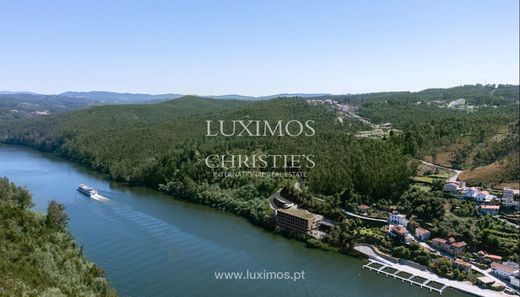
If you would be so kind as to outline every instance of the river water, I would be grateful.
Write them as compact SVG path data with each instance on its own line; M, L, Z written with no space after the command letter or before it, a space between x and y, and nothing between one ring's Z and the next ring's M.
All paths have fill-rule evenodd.
M225 212L202 206L176 200L151 190L142 188L131 188L106 180L102 175L51 155L21 147L0 145L0 176L5 176L18 185L26 187L33 193L34 211L45 212L49 200L54 199L64 204L70 218L69 227L77 242L83 246L87 257L105 270L109 280L121 296L299 296L393 296L397 297L434 296L438 294L362 269L363 261L336 253L306 248L303 243L272 234L249 224L246 220ZM242 272L244 276L248 272L305 272L303 280L216 280L215 273L223 272ZM85 183L95 188L111 201L102 202L91 199L75 191L79 183ZM449 289L443 292L443 296L469 296L460 292Z

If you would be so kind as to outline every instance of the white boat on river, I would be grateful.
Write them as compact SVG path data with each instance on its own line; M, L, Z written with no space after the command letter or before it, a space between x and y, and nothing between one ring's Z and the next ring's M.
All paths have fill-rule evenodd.
M80 184L77 189L79 192L93 199L100 201L108 201L109 199L99 194L98 193L95 189L90 187L85 184Z

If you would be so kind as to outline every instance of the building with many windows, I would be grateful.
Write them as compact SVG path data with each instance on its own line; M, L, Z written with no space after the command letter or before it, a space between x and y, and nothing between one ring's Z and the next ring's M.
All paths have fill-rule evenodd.
M440 238L434 238L431 242L432 246L441 250L453 256L458 256L462 255L465 251L466 245L467 245L464 241L458 242L453 238L449 238L448 240Z
M318 228L323 220L323 216L312 213L305 210L300 209L296 208L289 208L285 209L281 208L276 210L276 216L277 224L282 228L302 233L308 233Z
M509 278L510 276L514 276L514 277L519 275L519 270L518 266L509 265L500 263L493 262L492 264L491 262L491 268L494 274L500 277L505 278Z
M407 226L408 222L407 218L406 220L406 215L402 214L398 214L400 213L396 211L394 211L390 213L389 212L388 223L396 225L401 225L405 227Z

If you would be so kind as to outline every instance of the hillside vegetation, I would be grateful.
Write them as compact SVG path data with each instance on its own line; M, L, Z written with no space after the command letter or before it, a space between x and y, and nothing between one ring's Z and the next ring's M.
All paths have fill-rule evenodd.
M323 107L311 106L301 99L279 99L246 104L241 102L204 99L212 107L204 109L207 113L196 115L190 114L192 98L186 100L181 117L164 111L168 108L176 108L181 99L156 105L128 106L104 106L76 112L63 117L25 123L9 130L6 142L30 145L36 148L58 152L66 157L108 174L111 178L136 185L144 185L161 189L178 197L194 200L221 208L228 208L240 213L252 214L253 220L267 224L270 212L265 200L283 181L276 178L255 178L251 177L229 178L214 177L211 170L204 163L205 156L213 154L315 155L316 167L309 170L306 183L311 191L326 195L337 195L347 192L339 202L331 200L330 204L343 203L353 192L377 198L396 197L406 186L414 166L403 151L404 146L397 138L382 140L358 140L351 135L362 125L354 121L343 125L338 122L335 115ZM312 137L205 137L207 120L223 120L228 123L235 119L278 121L298 120L302 121L315 120L316 135ZM101 124L109 114L116 117L114 124ZM218 112L217 108L211 105L225 106L235 108ZM263 171L286 171L271 165Z
M102 270L85 258L66 228L67 222L67 217L63 210L63 206L53 201L50 202L47 215L37 214L27 209L31 206L31 196L29 192L9 182L6 178L1 178L0 184L0 296L46 296L50 297L71 296L116 296L115 291L109 286Z
M313 155L316 166L312 168L279 168L270 160L266 168L245 170L256 172L280 172L307 173L300 179L300 191L285 193L302 207L338 221L346 221L341 209L353 209L362 202L386 214L391 205L397 205L403 213L416 216L417 221L430 225L435 236L453 236L472 244L472 249L485 248L510 258L518 242L502 240L485 232L486 226L475 226L476 220L447 214L443 192L433 191L430 196L409 185L416 172L418 158L435 158L449 148L470 147L472 151L481 151L479 158L474 152L462 158L450 152L450 165L463 167L494 162L501 158L507 158L519 150L514 144L519 131L514 123L518 121L516 94L500 95L504 104L499 106L480 105L473 111L455 110L436 103L439 89L424 93L380 93L370 100L356 99L360 109L360 114L374 123L390 122L402 132L390 133L380 138L355 138L356 133L369 127L354 118L345 117L342 124L338 119L338 114L325 104L311 105L300 98L287 98L256 102L228 101L189 97L154 105L102 106L44 119L20 122L9 126L3 135L3 142L27 145L42 150L52 151L81 164L105 173L110 178L133 185L142 185L163 191L175 197L223 209L248 218L252 223L269 228L275 227L266 198L282 186L293 190L296 179L275 176L263 177L247 175L227 177L214 175L224 170L207 168L205 158L210 155ZM259 120L271 122L296 120L303 121L314 120L315 135L311 137L267 136L257 137L223 136L207 137L206 121L224 121L229 129L232 120ZM384 246L379 233L358 231L356 220L348 220L333 231L326 243L348 252L355 242L372 242ZM453 96L449 96L450 89L441 91L443 100L457 99L462 94L484 92L480 100L495 96L500 89L476 86L456 88ZM505 170L500 182L518 181L518 175ZM508 228L493 222L493 230ZM395 253L390 244L385 251ZM226 172L236 172L241 170L228 168ZM429 263L427 256L420 263Z
M489 186L497 186L503 183L518 183L518 174L512 169L518 162L516 157L519 151L518 124L519 117L518 92L518 86L511 86L503 85L498 87L477 85L478 86L466 86L449 89L432 89L414 93L392 93L387 96L360 103L360 114L375 123L382 123L391 122L395 128L403 130L403 134L407 148L407 153L419 158L456 169L471 170L493 164L495 179L479 175L487 170L474 171L468 181L473 184L483 184ZM446 107L447 103L461 97L466 98L466 105L474 104L475 108L472 112L462 109L454 109Z

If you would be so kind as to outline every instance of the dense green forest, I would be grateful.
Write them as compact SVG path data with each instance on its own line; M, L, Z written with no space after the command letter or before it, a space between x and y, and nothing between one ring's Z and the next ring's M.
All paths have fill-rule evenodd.
M407 153L419 159L427 159L437 163L457 169L468 170L498 162L502 165L491 174L493 178L486 177L486 169L477 172L482 176L473 177L472 182L489 186L494 186L504 183L518 183L519 177L517 172L519 147L518 128L519 113L518 96L518 86L501 85L497 86L490 85L486 86L478 85L460 87L449 89L432 89L414 93L405 94L399 93L372 100L363 100L360 104L360 114L375 123L382 123L391 122L393 127L404 131L401 135L405 144ZM461 97L466 98L466 106L473 103L475 108L471 110L448 108L447 103Z
M489 84L487 85L477 84L475 85L466 85L449 88L437 88L427 89L416 92L405 91L393 92L366 93L362 94L335 95L315 97L312 99L331 99L346 103L357 104L361 104L373 102L381 102L391 100L415 103L422 100L426 101L449 100L454 100L460 98L466 98L470 104L480 105L484 104L491 105L509 105L519 101L519 85L497 85Z
M484 224L457 208L452 212L438 187L433 193L419 191L409 184L417 169L417 159L428 156L433 159L444 151L450 151L450 162L455 167L477 166L510 157L518 151L518 87L494 87L478 85L439 90L435 89L416 92L382 93L331 98L357 105L361 116L376 124L389 122L402 133L393 133L377 138L356 138L356 132L370 128L355 118L345 116L341 122L336 112L326 105L311 105L301 98L285 98L252 102L185 97L157 104L137 105L99 106L57 116L9 123L1 133L2 142L27 145L41 150L50 151L104 173L110 178L133 185L143 185L163 191L176 197L232 212L247 218L253 223L271 229L276 228L266 199L279 188L294 189L298 179L300 190L284 193L303 207L342 222L323 243L347 252L357 241L377 244L387 252L426 264L430 263L431 258L410 247L395 248L376 228L362 228L356 220L346 220L340 209L352 209L360 203L375 205L384 212L396 204L401 212L414 215L417 223L429 225L435 236L454 236L471 244L471 249L489 249L507 257L513 257L518 240L502 237L508 227L492 220ZM300 178L241 176L216 176L222 169L208 169L204 158L213 155L312 155L316 165L312 168L278 168L271 159L267 167L247 170L257 172L279 172L306 173ZM296 120L303 121L312 120L316 134L311 137L268 136L258 137L207 137L206 121L220 121L229 129L233 120L259 120L271 122ZM463 96L474 103L487 102L472 111L447 108L445 103ZM518 180L518 173L504 172L503 180ZM240 169L227 168L225 172L236 172Z
M116 296L115 292L109 285L102 270L86 259L70 234L67 230L67 218L63 206L53 201L49 203L48 211L46 215L34 213L28 209L32 205L31 195L28 191L15 185L5 178L0 178L0 296L46 296L50 297L65 296Z
M275 177L261 178L249 176L235 177L216 177L204 164L205 157L212 154L273 155L280 154L313 155L316 163L314 168L305 170L308 176L301 180L305 190L314 195L328 197L329 208L343 207L354 197L363 196L369 201L387 200L396 202L408 186L410 177L414 175L416 168L415 159L436 154L439 149L458 144L463 140L474 150L485 145L489 152L483 151L475 160L476 164L495 161L519 149L512 137L507 137L501 141L487 145L499 129L510 126L513 137L519 133L514 124L519 119L515 110L518 106L517 88L508 86L484 86L479 85L444 89L434 89L417 92L381 93L334 98L344 102L355 102L359 104L360 114L374 123L392 122L394 127L404 131L377 139L359 139L353 136L356 131L366 129L366 125L348 117L342 125L337 119L337 115L324 106L311 106L299 97L256 102L209 99L189 96L157 104L137 105L100 106L48 118L18 122L7 127L2 133L4 142L29 145L38 149L56 152L65 157L105 173L113 179L135 185L143 185L162 190L179 197L230 210L248 217L257 223L270 225L265 198L283 183L284 179ZM227 123L233 120L266 120L272 122L280 120L314 120L316 133L313 137L206 137L206 120L223 120ZM447 109L430 103L438 99L447 100L456 99L462 96L488 102L486 98L510 103L499 107L482 106L475 112ZM463 166L469 157L457 160L457 154L453 154L453 166ZM284 171L269 164L268 168L257 169L263 171Z
M170 102L153 105L131 106L102 106L76 112L63 116L22 123L9 129L5 142L24 144L40 149L58 152L66 157L108 174L110 178L136 185L144 185L160 189L176 196L231 210L249 217L255 222L268 225L269 213L265 200L283 181L279 178L229 177L223 178L214 176L204 163L205 157L212 154L315 155L316 167L309 171L306 183L311 191L327 195L337 195L346 191L374 197L397 197L406 186L414 168L413 162L403 151L405 146L397 139L375 140L359 140L351 135L363 126L359 123L339 124L334 113L321 106L311 106L301 99L279 99L252 103L194 98L181 98ZM272 122L279 120L315 120L316 135L312 137L206 137L206 120L224 120L228 122L235 119L266 120ZM271 165L263 171L282 171ZM198 108L199 104L211 108Z

